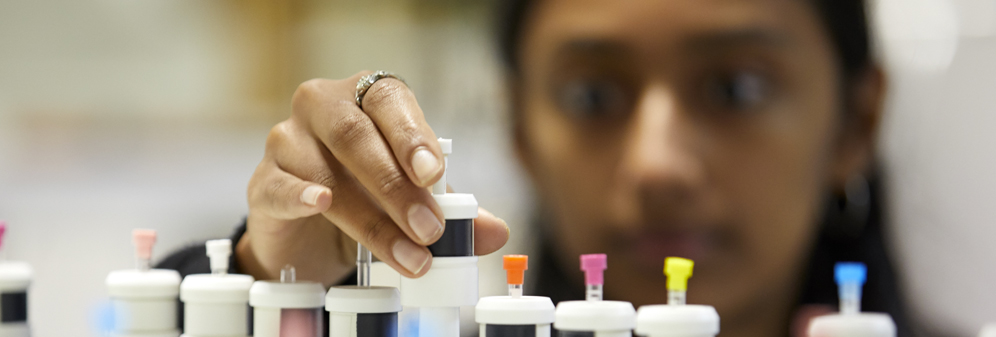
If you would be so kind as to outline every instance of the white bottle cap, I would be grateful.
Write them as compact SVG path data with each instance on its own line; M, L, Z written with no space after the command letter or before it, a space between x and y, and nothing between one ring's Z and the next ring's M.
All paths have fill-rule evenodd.
M0 262L0 292L16 292L26 290L30 285L33 273L30 265L26 262L12 261Z
M325 309L330 312L366 314L377 313L389 313L400 312L402 309L400 297L400 293L397 288L389 287L370 287L348 286L338 286L330 288L325 297Z
M443 194L434 194L433 197L442 210L445 219L474 219L478 217L478 203L473 194L459 193L447 193Z
M286 283L265 281L255 281L250 289L250 297L249 302L252 307L285 308L300 309L319 308L324 307L325 292L321 284L313 282L290 282Z
M124 270L112 271L107 277L105 282L111 298L166 298L178 296L181 279L179 273L174 270L154 269L143 271L132 269Z
M811 321L808 330L809 337L896 337L896 327L893 321L889 315L880 313L861 313L859 314L834 314L817 317Z
M483 324L506 325L520 325L549 324L554 322L555 317L554 313L555 308L550 298L537 296L523 296L519 298L514 298L507 296L482 297L475 308L475 318L477 323Z
M210 240L205 243L206 253L210 260L211 271L220 270L227 270L229 267L229 259L232 253L231 240L229 239L222 239L218 240Z
M553 325L557 330L580 331L608 331L631 330L636 326L636 311L631 303L620 301L563 301L558 304L556 310L556 320Z
M720 322L718 313L712 306L698 305L649 305L640 307L637 313L636 333L640 335L659 336L716 336L720 330Z
M185 276L180 286L180 298L182 302L189 303L193 302L200 303L247 303L249 300L249 291L254 281L253 277L248 275L234 274L220 275L200 274Z

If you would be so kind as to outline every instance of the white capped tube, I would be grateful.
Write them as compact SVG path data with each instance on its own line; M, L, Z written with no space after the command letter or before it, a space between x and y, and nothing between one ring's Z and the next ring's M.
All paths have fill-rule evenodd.
M232 245L230 239L222 239L218 240L208 240L205 245L207 254L210 260L211 273L217 275L223 275L227 274L229 266L229 262L232 252Z
M184 337L243 337L248 335L249 313L246 309L249 301L249 291L254 281L253 276L227 273L231 254L231 241L227 239L222 240L210 240L205 243L206 253L211 261L211 274L196 274L185 277L180 286L180 298L184 305Z

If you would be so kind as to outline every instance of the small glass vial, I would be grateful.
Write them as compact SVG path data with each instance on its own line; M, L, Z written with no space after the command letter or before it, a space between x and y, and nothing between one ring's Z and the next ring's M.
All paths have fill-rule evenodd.
M636 334L640 336L653 337L714 337L720 332L719 316L714 307L703 305L686 305L686 295L688 279L692 276L693 261L686 259L674 257L668 257L665 261L664 273L667 277L668 304L641 306L637 312Z
M559 337L583 337L587 336L612 337L631 337L635 322L636 311L631 303L620 301L603 301L604 272L607 268L607 256L603 254L587 254L580 257L581 270L585 273L586 293L586 299L582 301L564 301L559 303L556 308L556 320L554 324Z
M318 337L322 335L323 325L322 311L324 306L325 292L321 284L314 282L297 282L294 267L286 266L281 272L281 278L280 282L264 281L255 281L249 290L249 303L253 309L253 333L255 337Z
M398 337L398 315L402 308L398 289L391 287L338 286L330 288L325 298L325 308L329 315L329 337Z
M105 280L111 300L114 324L111 332L111 336L154 336L158 337L179 336L177 309L180 281L180 274L173 270L151 269L151 254L156 238L156 231L136 228L132 234L136 250L136 269L112 271Z
M0 309L0 336L9 337L30 337L30 331L28 320L28 290L31 283L33 272L31 266L26 262L4 260L0 261ZM0 221L0 248L2 248L2 241L7 229L5 221Z
M840 305L840 313L822 316L813 319L810 323L808 330L808 336L813 337L896 337L896 325L889 315L882 313L873 313L861 312L861 291L867 277L867 270L865 264L852 262L843 262L835 264L835 280L838 285Z
M437 139L443 154L444 168L443 176L432 186L432 195L442 211L445 222L442 236L434 243L427 247L433 255L430 269L419 278L401 278L400 288L403 306L409 311L415 324L410 328L420 336L445 337L460 337L460 307L475 306L479 299L477 257L474 253L474 221L478 216L478 203L473 194L457 193L448 193L446 189L447 176L453 172L448 164L448 157L453 151L452 141L448 139Z
M398 337L399 314L402 310L400 293L396 287L371 286L371 273L372 255L368 249L358 243L357 266L357 286L341 286L331 287L325 297L325 308L329 313L329 337Z
M528 268L528 257L524 255L506 255L503 259L503 266L506 271L509 290L509 296L496 296L481 298L475 309L476 322L480 324L479 337L521 337L525 336L546 337L551 337L551 324L554 320L554 305L548 297L530 296L523 296L524 271Z
M212 273L189 275L185 277L180 286L180 298L184 305L184 337L243 337L249 335L249 310L248 312L249 292L254 280L250 275L228 274L229 261L232 251L230 239L206 241L205 247L210 260Z

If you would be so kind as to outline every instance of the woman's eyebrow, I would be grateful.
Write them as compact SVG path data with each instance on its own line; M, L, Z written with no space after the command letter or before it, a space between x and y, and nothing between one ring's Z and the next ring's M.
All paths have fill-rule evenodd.
M620 42L606 39L590 38L583 38L570 40L560 45L554 53L555 58L560 59L579 57L608 57L625 55L628 49L625 45Z
M684 40L682 44L687 48L698 51L714 51L718 49L724 49L754 46L780 48L784 48L792 45L793 41L789 35L783 32L771 29L761 28L746 28L742 29L733 29L708 32L694 35Z
M768 28L756 28L752 27L709 31L693 34L679 42L682 48L697 52L711 52L732 48L756 46L764 47L783 48L791 46L794 42L793 38L784 32ZM557 47L554 56L558 59L567 59L579 57L610 58L626 55L632 50L621 41L599 38L578 38L569 40Z

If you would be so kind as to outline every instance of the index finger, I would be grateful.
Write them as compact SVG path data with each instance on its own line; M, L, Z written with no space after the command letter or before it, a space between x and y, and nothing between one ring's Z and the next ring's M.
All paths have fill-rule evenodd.
M403 81L392 78L384 78L373 83L362 98L362 109L380 129L402 167L413 182L420 187L430 186L438 180L443 173L444 163L441 150L433 131L427 122L414 94Z
M381 208L415 241L425 245L435 242L443 231L443 220L442 211L427 189L418 186L407 176L401 164L401 159L397 158L386 139L384 130L379 129L372 119L357 106L352 96L359 75L340 81L317 80L305 82L295 95L293 117L301 121L313 136L324 144L336 161L343 164L351 175L361 183Z

